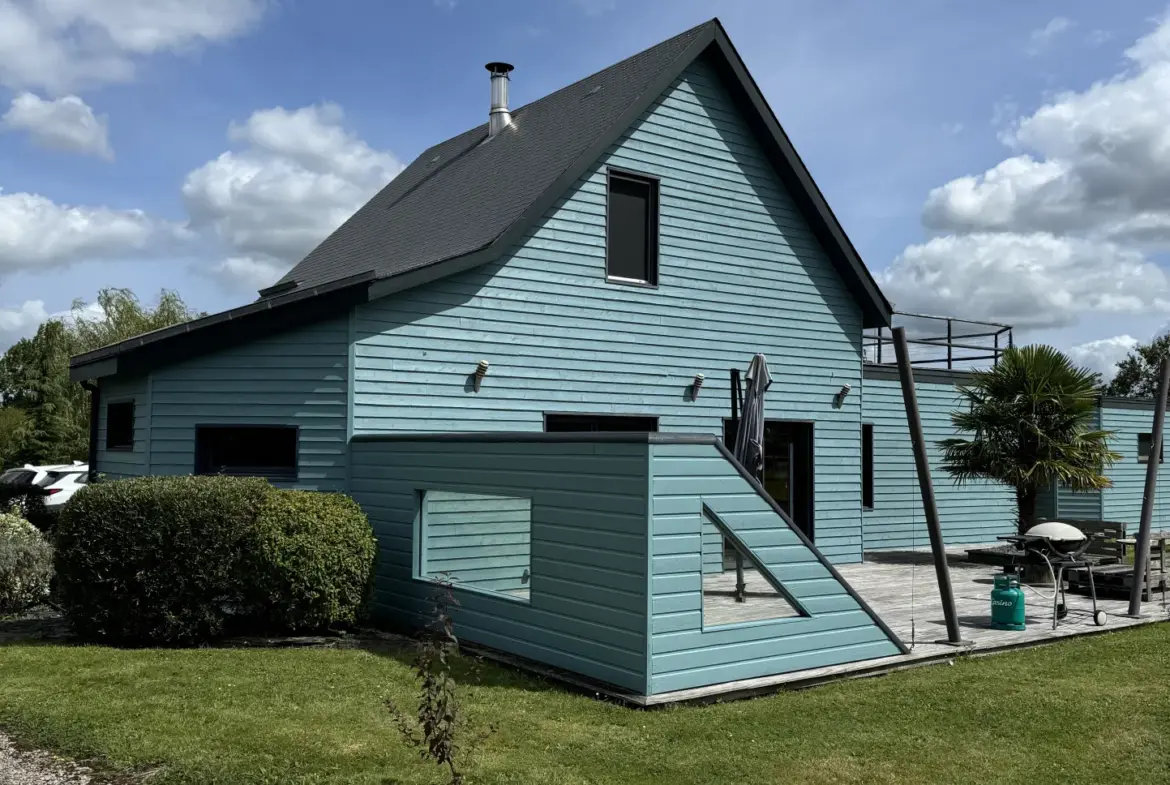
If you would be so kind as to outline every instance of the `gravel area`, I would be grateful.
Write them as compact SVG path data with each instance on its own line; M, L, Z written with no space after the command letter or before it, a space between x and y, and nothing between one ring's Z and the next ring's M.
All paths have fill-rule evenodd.
M0 732L0 785L88 785L91 781L91 773L89 769L61 759L43 751L25 751L16 749L6 735Z

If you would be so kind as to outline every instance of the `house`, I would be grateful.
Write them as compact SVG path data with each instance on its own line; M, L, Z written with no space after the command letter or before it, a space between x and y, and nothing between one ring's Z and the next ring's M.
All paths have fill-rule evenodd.
M381 545L376 607L388 621L416 621L437 576L454 575L461 590L461 637L643 696L815 667L897 655L906 647L836 570L869 550L925 543L897 378L888 366L865 363L863 333L890 326L893 311L796 153L718 20L711 20L517 110L507 106L511 65L490 63L490 120L429 149L254 303L74 357L70 373L93 391L92 467L108 476L205 473L258 474L293 487L351 493L369 514ZM721 442L729 416L729 373L759 352L770 360L767 490L741 471ZM983 542L1012 530L1012 498L1002 487L937 484L949 542ZM731 551L746 555L770 592L772 617L723 623L705 582L720 577ZM947 433L957 375L937 371L918 380L928 436Z

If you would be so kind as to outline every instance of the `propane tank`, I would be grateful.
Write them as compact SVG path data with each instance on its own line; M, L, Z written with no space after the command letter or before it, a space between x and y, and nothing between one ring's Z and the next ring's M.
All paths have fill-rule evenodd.
M1025 598L1017 576L1009 574L999 574L994 577L994 585L991 595L991 607L992 627L996 629L1021 631L1025 629Z

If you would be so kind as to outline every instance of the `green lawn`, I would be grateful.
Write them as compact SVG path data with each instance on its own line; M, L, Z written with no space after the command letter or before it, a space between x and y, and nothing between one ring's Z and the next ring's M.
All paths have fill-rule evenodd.
M641 711L608 704L502 668L484 665L477 685L465 687L465 704L479 722L498 725L469 766L471 783L931 783L938 782L1121 783L1165 781L1170 771L1170 624L1161 624L1015 653L721 705ZM440 783L442 774L403 746L382 705L387 696L410 702L412 679L402 654L349 650L119 650L107 648L9 644L0 646L0 726L25 743L44 746L117 772L157 769L151 783Z

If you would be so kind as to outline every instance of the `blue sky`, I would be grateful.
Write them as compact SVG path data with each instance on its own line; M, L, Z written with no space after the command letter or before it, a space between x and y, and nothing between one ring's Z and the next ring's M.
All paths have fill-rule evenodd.
M627 2L623 0L407 0L403 2L280 0L0 0L0 219L0 344L6 345L76 298L92 299L100 286L127 286L149 299L162 287L178 290L190 304L212 312L250 301L259 283L271 279L421 150L486 119L489 88L483 63L499 58L514 63L512 103L519 106L711 17L718 16L860 252L898 306L1017 322L1024 337L1049 340L1105 370L1134 339L1146 340L1170 321L1161 221L1160 147L1143 115L1161 111L1158 75L1170 52L1135 57L1135 41L1156 40L1166 8L1162 3L749 2ZM1109 118L1087 142L1079 112ZM1012 158L1014 169L964 184ZM1127 282L1112 292L1108 270L1120 269ZM1126 192L1096 198L1105 182ZM1115 85L1098 101L1093 84ZM1107 136L1104 154L1084 152Z

